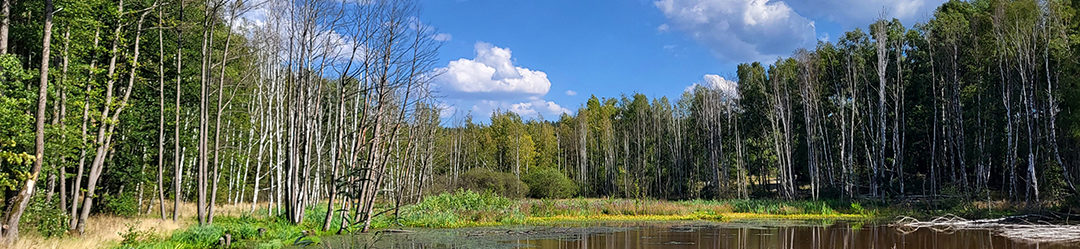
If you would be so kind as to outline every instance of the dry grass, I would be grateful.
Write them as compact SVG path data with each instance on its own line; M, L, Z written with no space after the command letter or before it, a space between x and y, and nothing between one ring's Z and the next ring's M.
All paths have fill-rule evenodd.
M116 245L121 240L120 233L127 231L129 225L134 225L139 231L150 231L160 234L167 234L190 225L188 220L180 220L175 222L170 219L163 221L158 218L148 218L144 217L134 218L100 215L88 218L86 230L83 235L70 234L60 238L45 238L31 232L24 234L11 248L43 249L60 248L78 248L82 249L101 248L107 248Z
M1017 205L1008 201L1000 200L996 201L975 201L971 202L972 207L979 209L994 209L1001 210L1018 209Z
M174 222L171 218L173 207L172 201L166 201L166 220L161 220L158 207L156 203L150 214L134 217L122 217L107 215L97 215L89 217L84 234L70 233L60 238L45 238L39 235L34 231L28 231L24 227L20 240L7 247L0 245L0 249L39 249L72 248L82 249L109 248L117 245L121 240L120 234L127 231L129 225L134 225L138 231L147 231L162 236L167 236L176 230L188 227L195 223L195 217L197 212L195 203L180 203L180 218ZM215 206L215 217L230 216L237 216L248 214L251 209L250 203L235 205L229 204ZM262 203L256 208L265 208L266 204Z

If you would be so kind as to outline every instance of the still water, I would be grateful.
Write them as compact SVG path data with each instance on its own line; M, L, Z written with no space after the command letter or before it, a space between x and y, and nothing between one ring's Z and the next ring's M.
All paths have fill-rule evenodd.
M986 248L1017 249L1036 248L1041 249L1080 248L1080 243L1033 243L1008 239L988 230L970 230L936 231L925 229L904 232L887 225L870 225L842 222L823 224L761 222L710 223L706 222L678 223L664 222L650 223L633 223L576 224L536 227L513 227L423 230L404 233L384 233L375 238L358 239L354 237L326 238L323 246L331 248L388 248L392 249L433 248L557 248L576 249L599 248L643 248L672 249L681 248L758 249L980 249Z

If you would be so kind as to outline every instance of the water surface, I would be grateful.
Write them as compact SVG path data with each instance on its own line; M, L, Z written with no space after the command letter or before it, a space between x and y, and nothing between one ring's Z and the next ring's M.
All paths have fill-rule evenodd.
M410 233L382 233L375 238L348 236L324 238L324 247L335 248L541 248L576 249L599 248L648 248L665 249L688 248L757 249L964 249L1000 248L1005 249L1049 249L1080 248L1080 243L1034 243L1009 239L987 230L966 230L936 231L928 229L921 229L914 231L902 231L887 225L868 225L846 222L824 223L785 222L775 221L743 221L739 222L642 222L620 223L573 223L548 226L529 226L417 230Z

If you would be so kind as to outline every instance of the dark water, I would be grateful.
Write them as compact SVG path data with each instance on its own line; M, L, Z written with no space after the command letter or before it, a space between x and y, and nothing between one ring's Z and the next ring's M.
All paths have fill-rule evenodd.
M999 236L994 231L978 230L937 231L926 229L904 232L886 225L864 225L842 222L827 224L741 222L737 223L665 223L629 223L583 224L537 227L516 227L426 230L409 233L383 234L374 239L370 238L344 237L324 239L324 247L335 248L547 248L585 249L590 248L661 248L665 249L686 248L774 249L963 249L1002 248L1017 249L1036 248L1041 249L1080 248L1080 243L1032 243L1014 240Z

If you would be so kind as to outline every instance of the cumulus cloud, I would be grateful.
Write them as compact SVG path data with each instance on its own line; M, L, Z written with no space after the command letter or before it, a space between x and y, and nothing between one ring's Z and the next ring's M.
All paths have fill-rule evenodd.
M698 86L702 86L709 89L716 90L722 92L724 96L731 98L738 98L738 83L734 81L728 80L718 75L712 74L705 74L702 82L693 84L685 88L684 91L691 92Z
M515 66L511 58L512 53L510 49L498 47L486 42L477 42L474 46L476 54L475 59L467 59L463 58L450 62L447 67L437 69L440 73L436 80L441 90L449 94L482 95L489 97L503 97L542 96L548 92L551 84L546 73L522 67Z
M666 32L670 30L670 25L666 24L662 24L658 26L657 29L658 32Z
M718 57L740 61L767 60L790 53L797 48L812 45L816 40L814 22L798 14L784 2L764 0L660 0L653 3L668 19L673 28L686 33L694 39L710 48Z
M471 59L463 58L449 62L446 67L438 68L440 74L435 80L438 89L449 97L454 105L461 107L472 106L468 110L482 123L493 111L510 111L527 118L546 118L557 117L564 113L570 113L569 109L563 107L553 101L545 100L544 96L550 91L551 83L545 72L529 69L515 64L511 49L496 46L485 42L474 43L475 56ZM569 89L565 94L572 96L577 93Z
M536 117L547 116L551 117L560 115L564 113L571 113L570 109L564 108L552 101L538 100L532 100L534 101L512 104L508 110L524 117Z
M478 122L486 122L493 112L503 112L508 111L513 112L527 119L536 118L543 118L548 119L557 118L564 113L568 114L573 113L570 109L563 107L555 102L541 99L531 99L533 100L512 101L480 100L472 102L468 100L457 105L463 105L470 102L472 105L469 111Z
M785 0L788 4L798 12L812 18L822 18L842 24L852 25L856 27L865 27L881 16L883 11L888 19L897 18L909 25L914 22L923 20L927 17L931 16L935 8L946 0L824 0Z

